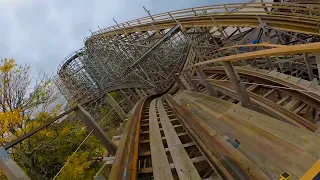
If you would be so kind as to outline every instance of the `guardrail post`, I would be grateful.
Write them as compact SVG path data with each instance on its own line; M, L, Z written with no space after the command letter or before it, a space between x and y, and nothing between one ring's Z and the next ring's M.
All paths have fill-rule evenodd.
M119 92L121 95L122 96L125 98L127 103L132 107L134 106L134 104L131 100L121 88L119 91Z
M191 85L193 90L197 92L201 92L200 91L198 88L197 83L196 83L193 81L191 76L186 72L185 75L186 73L186 77L189 82Z
M201 83L205 86L211 96L217 97L217 92L212 86L205 78L206 78L206 76L202 69L198 66L196 66L195 69L199 78L200 78Z
M311 82L313 79L313 74L310 61L309 57L307 53L302 54L304 55L304 59L306 66L308 74L308 77Z
M100 127L94 120L92 116L80 105L78 105L78 109L75 110L78 117L80 117L80 118L86 126L89 132L92 130L95 137L100 140L101 144L105 147L110 155L114 156L116 153L117 148L113 142L106 136L104 132Z
M227 74L231 83L235 89L240 100L243 106L248 108L251 107L251 101L249 97L248 93L243 85L243 84L240 83L240 78L238 74L235 70L231 62L223 62L224 67Z
M8 154L4 148L5 147L0 147L0 168L8 179L11 180L30 180L30 179L25 173L22 169L15 161L11 159L9 154Z
M126 114L123 110L115 100L109 93L106 93L106 97L107 103L111 105L117 113L122 119L122 120L127 119L127 115Z

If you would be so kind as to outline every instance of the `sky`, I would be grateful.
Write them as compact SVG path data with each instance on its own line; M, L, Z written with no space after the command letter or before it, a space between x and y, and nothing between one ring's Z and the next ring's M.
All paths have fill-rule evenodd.
M91 34L89 30L93 31L98 30L98 27L103 28L114 25L113 17L119 23L147 16L147 13L143 10L143 6L150 10L151 14L155 14L175 10L200 6L241 2L248 2L248 0L151 0L0 0L0 58L8 57L13 58L20 64L30 64L33 74L40 72L44 72L50 74L55 74L59 65L63 60L67 56L74 51L84 47L83 39Z

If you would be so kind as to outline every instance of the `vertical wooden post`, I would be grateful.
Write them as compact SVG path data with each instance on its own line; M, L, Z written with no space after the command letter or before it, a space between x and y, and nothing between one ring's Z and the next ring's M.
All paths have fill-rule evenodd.
M313 72L311 66L310 60L308 54L306 53L302 54L304 55L304 59L306 66L308 74L309 80L312 81L313 79Z
M188 80L191 85L193 90L197 92L201 92L200 91L198 88L197 83L194 82L191 77L188 73L189 72L185 72L187 80Z
M274 69L273 66L272 62L269 57L269 56L264 57L266 58L267 63L270 70L273 70Z
M119 92L121 95L121 96L125 98L127 103L132 107L130 108L134 107L134 104L131 100L121 88L119 91Z
M8 179L11 180L30 180L30 179L25 173L22 169L15 161L11 159L9 154L8 154L4 148L5 147L0 147L0 168Z
M203 70L198 66L195 67L198 77L199 77L201 82L206 88L211 96L213 96L217 97L217 92L212 86L206 79L205 72L204 74Z
M251 101L249 96L248 93L243 85L243 84L240 83L240 78L238 74L235 70L231 63L232 62L223 62L223 64L225 68L225 70L228 76L230 81L235 89L239 98L239 99L244 107L251 107Z
M80 118L87 127L89 132L92 130L95 137L100 140L101 144L106 148L109 154L114 156L116 153L117 148L113 142L107 137L103 131L99 126L94 120L92 116L80 105L78 105L78 109L76 111L77 116L80 117Z
M127 115L126 114L123 110L115 100L109 93L106 93L106 97L107 103L109 103L114 109L117 113L122 119L122 120L127 119Z

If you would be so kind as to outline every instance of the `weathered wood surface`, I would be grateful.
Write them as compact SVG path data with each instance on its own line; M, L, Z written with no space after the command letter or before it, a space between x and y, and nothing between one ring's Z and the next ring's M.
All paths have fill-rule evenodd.
M163 105L160 101L160 99L157 103L157 106L161 123L167 142L169 150L175 166L177 172L180 179L189 180L187 179L194 180L201 179L192 161L189 157L180 140L175 130L173 125L172 125Z
M150 105L149 114L149 124L150 140L150 144L152 163L153 175L155 180L168 179L168 180L173 179L173 178L169 164L166 154L165 148L164 148L161 135L160 132L159 124L157 119L156 110L156 99L153 99Z
M174 98L183 105L188 107L212 128L222 135L233 140L237 139L242 144L236 149L242 153L255 164L271 178L278 178L281 173L286 171L292 175L292 179L297 179L303 175L320 157L320 137L309 131L294 126L235 104L230 103L217 98L207 96L199 93L187 91L183 91Z

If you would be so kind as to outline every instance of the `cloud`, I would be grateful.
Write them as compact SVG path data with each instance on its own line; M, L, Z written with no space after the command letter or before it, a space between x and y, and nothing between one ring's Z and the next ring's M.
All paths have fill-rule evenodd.
M199 0L195 1L189 0L179 0L175 1L169 0L134 0L136 1L128 0L67 0L47 0L43 1L37 0L0 0L0 57L12 57L19 63L25 63L30 64L33 70L34 74L41 70L47 73L54 73L60 63L67 55L83 46L83 38L90 35L89 28L93 31L97 30L97 24L102 28L114 25L112 18L115 18L120 23L124 21L135 19L147 15L141 6L146 6L153 14L195 6L210 5L213 1L205 0ZM222 0L213 2L216 3L226 3Z

